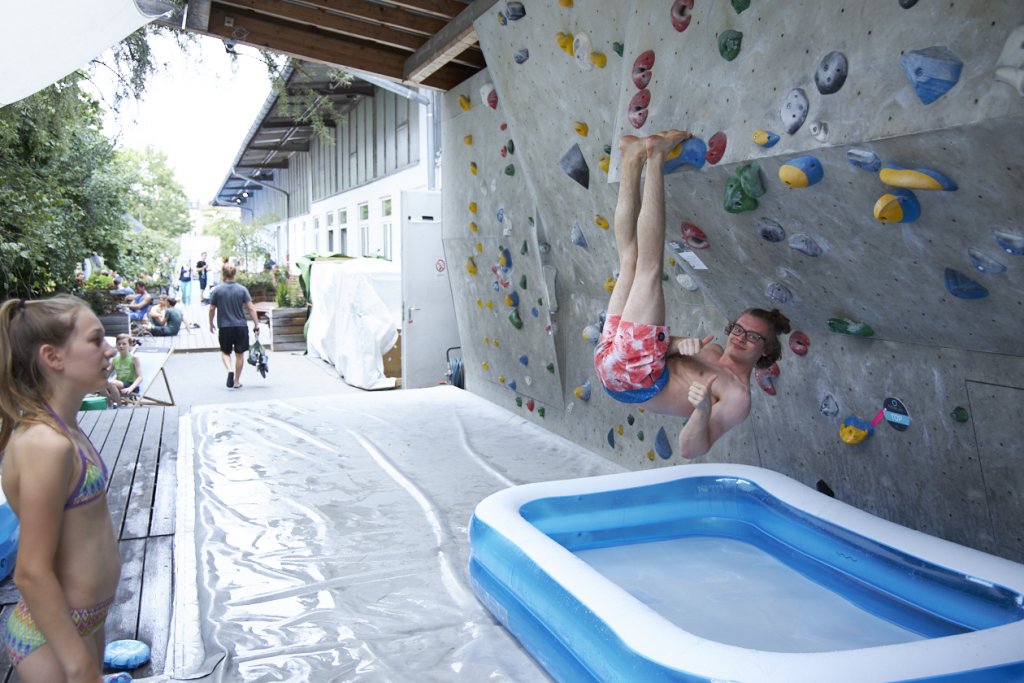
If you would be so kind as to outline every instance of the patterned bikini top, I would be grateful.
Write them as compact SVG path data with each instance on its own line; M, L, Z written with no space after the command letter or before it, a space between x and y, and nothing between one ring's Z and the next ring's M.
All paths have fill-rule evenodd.
M73 438L69 429L60 417L47 404L46 408L58 423L72 442L76 444L81 463L81 473L77 483L66 501L64 508L66 510L84 505L100 497L105 493L107 485L108 471L105 464L89 440L89 446L99 462L99 467L88 457L80 444Z

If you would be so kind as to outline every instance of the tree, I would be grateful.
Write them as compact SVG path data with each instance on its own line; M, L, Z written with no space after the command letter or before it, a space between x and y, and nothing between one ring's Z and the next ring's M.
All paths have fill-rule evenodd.
M261 264L270 253L267 244L266 225L281 220L275 216L265 216L252 223L246 223L221 211L210 211L206 215L209 220L205 229L207 233L216 236L220 239L220 254L232 257L236 263L244 264L243 270L248 270L250 262Z
M177 237L191 230L188 201L183 187L175 178L173 169L169 168L166 154L148 145L145 150L127 150L117 153L121 171L133 189L128 211L130 215L151 230L169 237Z

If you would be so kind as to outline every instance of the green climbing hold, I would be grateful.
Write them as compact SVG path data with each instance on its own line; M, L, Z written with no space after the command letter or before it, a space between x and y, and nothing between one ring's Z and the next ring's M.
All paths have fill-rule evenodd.
M555 367L553 363L548 363L546 367L546 368L548 372L553 374L555 371Z
M840 318L829 318L828 323L830 330L837 333L863 337L870 337L874 335L874 330L869 325L848 319Z
M542 298L538 298L537 302L538 306L543 306L543 302Z
M531 227L535 225L534 220L532 216L531 216L529 217L528 218L528 222Z
M669 276L667 272L663 271L662 276L662 281L664 282L669 280Z
M969 421L970 417L969 412L964 407L960 406L956 406L950 414L952 418L956 421L961 423L965 423Z
M509 164L504 170L505 174L509 176L514 176L515 174L515 168L513 164Z
M641 429L637 434L637 437L640 442L644 441L644 433Z
M745 10L749 8L750 4L750 0L731 0L731 3L737 14L741 13Z
M522 397L518 396L515 398L515 402L517 406L518 407L522 407L523 403Z
M604 153L607 155L611 154L612 149L610 144L606 144L603 149L604 149Z
M525 256L528 252L528 247L527 242L525 239L520 249L520 254Z
M727 212L732 213L739 213L756 209L758 205L757 199L745 193L743 190L741 182L736 176L731 176L727 181L724 194L724 207Z
M613 50L619 57L623 57L624 53L624 44L616 41L617 42L613 42Z
M540 416L538 417L544 418L545 416L545 409L543 406L539 407L538 407L536 412Z
M522 289L527 289L527 279L526 274L522 275L519 281L519 287Z
M514 154L515 150L515 146L513 140L509 139L506 144L506 148L508 153L510 154Z
M758 198L765 194L765 188L762 181L759 167L756 162L751 161L738 166L735 172L744 193L751 197Z
M515 329L520 329L523 327L523 323L517 308L514 308L508 316L509 321Z
M729 29L723 32L719 35L718 42L719 51L722 57L728 61L734 60L740 52L743 34L741 32Z

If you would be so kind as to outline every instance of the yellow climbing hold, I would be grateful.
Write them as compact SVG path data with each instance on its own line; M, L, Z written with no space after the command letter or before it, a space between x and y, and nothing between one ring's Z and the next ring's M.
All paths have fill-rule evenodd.
M616 278L609 276L604 284L604 287L610 294L614 289L617 281Z
M609 222L606 218L599 214L595 216L595 223L601 228L607 230L609 227Z
M606 66L607 60L606 56L603 53L594 51L596 52L590 52L589 58L592 63L599 68L603 68Z
M482 364L482 369L485 370L485 371L490 369L489 363L486 361L485 360Z
M671 267L674 267L676 264L676 262L674 258L669 258L668 262Z
M477 253L482 253L483 251L483 244L478 242L475 246Z
M563 7L573 7L573 0L559 0L559 5Z
M475 176L476 176L478 172L478 168L476 163L474 162L470 162L470 172Z
M588 136L589 128L587 123L581 121L577 121L573 123L575 132L584 137Z
M499 383L504 384L506 381L506 379L504 375L502 375L497 378L499 382Z
M638 410L638 412L643 413L645 412L645 408L641 407L639 407Z
M476 202L475 201L471 201L468 205L469 211L473 213L477 213L478 207Z
M469 228L472 233L477 233L478 231L478 225L474 222L471 221L469 224Z
M467 111L472 107L471 102L469 98L465 95L459 95L458 101L460 106L463 110Z
M467 260L466 264L466 268L467 272L471 275L476 275L478 271L475 261L471 255Z
M647 455L648 460L653 462L655 458L655 453L653 450L649 450L646 455Z
M560 48L571 56L574 56L573 43L574 39L573 35L562 32L558 32L556 40Z
M468 135L464 136L464 143L467 145L472 145L473 143L473 136L471 135Z
M666 156L666 160L671 160L679 157L682 151L682 142L674 147L670 151Z
M479 298L476 300L476 304L478 308L482 309L483 307L483 302L481 298Z
M485 336L483 340L485 345L490 345L490 338L487 336Z
M610 161L610 156L602 154L599 158L598 166L606 173L609 173Z
M620 424L616 426L616 433L620 436L624 434L624 425Z
M488 300L486 303L486 308L487 306L488 310L493 310L493 302L492 300Z
M493 346L497 348L500 348L500 342L498 339L494 339L493 342Z

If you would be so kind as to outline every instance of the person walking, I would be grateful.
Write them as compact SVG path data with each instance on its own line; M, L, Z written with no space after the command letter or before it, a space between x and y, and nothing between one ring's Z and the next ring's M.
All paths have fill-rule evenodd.
M190 305L192 289L193 269L187 264L180 265L179 282L180 299L185 306Z
M224 366L228 373L226 383L227 388L241 388L240 376L245 365L245 354L249 349L249 340L247 326L246 313L253 323L253 330L258 339L259 331L258 314L249 292L243 285L235 282L236 266L226 265L221 269L221 283L211 291L209 306L209 322L211 334L219 329L218 338ZM233 351L235 356L232 370L231 355Z
M198 276L200 291L199 297L202 304L205 295L205 291L207 286L208 278L207 252L202 252L200 260L196 264L195 271Z

